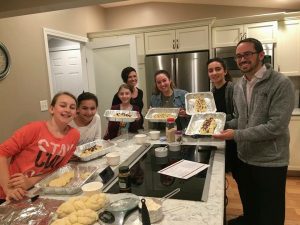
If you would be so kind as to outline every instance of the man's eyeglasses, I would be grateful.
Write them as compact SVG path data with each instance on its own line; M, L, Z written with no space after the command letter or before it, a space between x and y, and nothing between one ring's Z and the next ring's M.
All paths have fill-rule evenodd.
M248 59L253 56L253 55L259 53L257 52L252 52L248 51L250 52L246 52L243 54L238 54L235 56L235 60L238 61L242 59L242 58L247 59Z

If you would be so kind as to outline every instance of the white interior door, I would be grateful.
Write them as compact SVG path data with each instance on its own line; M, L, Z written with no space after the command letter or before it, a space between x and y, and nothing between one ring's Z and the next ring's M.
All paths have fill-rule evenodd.
M50 52L50 59L51 67L53 82L53 87L54 93L62 91L68 91L74 95L74 96L78 96L83 90L82 70L80 49L73 50L59 51Z
M97 39L89 43L88 42L86 55L87 55L88 80L89 86L89 90L97 95L99 102L98 113L103 117L105 110L110 109L112 101L114 95L117 91L119 87L123 82L121 78L121 73L122 69L128 66L131 66L137 69L138 68L137 63L136 44L134 36L125 36L127 37L105 38L101 38ZM102 129L104 135L107 128L107 119L102 119Z

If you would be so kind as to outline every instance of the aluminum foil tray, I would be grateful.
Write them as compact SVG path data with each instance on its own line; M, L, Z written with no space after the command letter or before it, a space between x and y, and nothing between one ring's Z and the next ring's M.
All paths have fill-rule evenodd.
M98 167L94 166L80 165L72 164L68 164L65 166L60 168L48 176L43 179L34 186L38 188L42 191L43 194L72 195L81 191L81 186L87 182L88 181L93 179L95 175L98 168ZM48 185L50 181L57 178L63 174L63 173L72 171L72 169L75 173L74 179L73 177L70 182L63 187L49 187L49 185Z
M121 110L106 110L104 114L105 117L110 121L130 122L134 122L138 117L138 113L137 111Z
M1 225L42 225L51 224L50 222L54 214L57 209L64 201L60 200L40 198L39 197L36 201L32 202L24 199L20 201L11 202L6 205L0 205L0 220Z
M226 114L221 112L217 112L215 113L210 113L194 114L191 119L185 133L187 135L208 135L217 134L221 132L224 128L226 120ZM213 133L205 133L207 134L200 133L200 129L201 129L203 125L205 120L210 117L214 118L216 122L216 128L215 128Z
M196 93L187 93L185 96L186 113L189 115L192 115L201 113L216 112L216 107L214 99L213 94L212 92L200 92ZM206 108L206 109L202 111L197 105L196 103L198 98L203 98L205 102Z
M173 117L176 119L178 115L179 111L179 108L150 108L147 113L145 117L145 119L149 120L151 122L166 122L168 117Z
M112 151L114 146L117 144L115 144L105 140L97 140L92 142L91 142L78 146L77 147L74 153L75 157L76 155L80 161L89 161L93 159L97 158L106 154ZM90 151L91 154L88 154L84 155L82 154L92 148L94 148L94 152Z

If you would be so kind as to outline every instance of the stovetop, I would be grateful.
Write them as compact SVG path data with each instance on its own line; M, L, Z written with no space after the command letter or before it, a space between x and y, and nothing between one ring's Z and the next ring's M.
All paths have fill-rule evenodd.
M141 196L156 197L162 197L177 188L181 188L181 191L171 198L177 199L199 201L206 201L208 196L208 192L210 180L210 177L215 147L216 146L190 145L181 145L180 151L170 151L169 149L167 157L155 157L155 148L167 146L164 144L154 144L144 151L137 160L135 160L129 165L131 177L131 193ZM209 164L211 166L196 175L186 180L165 175L159 174L158 171L182 159ZM117 178L115 183L109 187L105 192L112 193L120 193Z

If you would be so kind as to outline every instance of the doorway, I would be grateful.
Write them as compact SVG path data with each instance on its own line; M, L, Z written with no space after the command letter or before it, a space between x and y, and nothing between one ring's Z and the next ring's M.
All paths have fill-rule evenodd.
M138 71L136 47L136 40L134 34L129 36L123 36L111 38L97 38L86 44L87 67L90 91L96 94L99 101L98 113L102 117L107 109L111 109L112 100L114 95L118 90L119 87L123 82L121 78L121 72L125 67L132 66ZM102 119L101 124L102 134L105 134L108 123L106 119Z
M77 97L83 90L88 91L88 82L86 70L86 64L85 55L83 51L85 45L88 40L87 38L66 33L50 29L44 28L44 37L46 52L48 71L50 90L51 98L58 92L63 91L67 91L71 93Z

